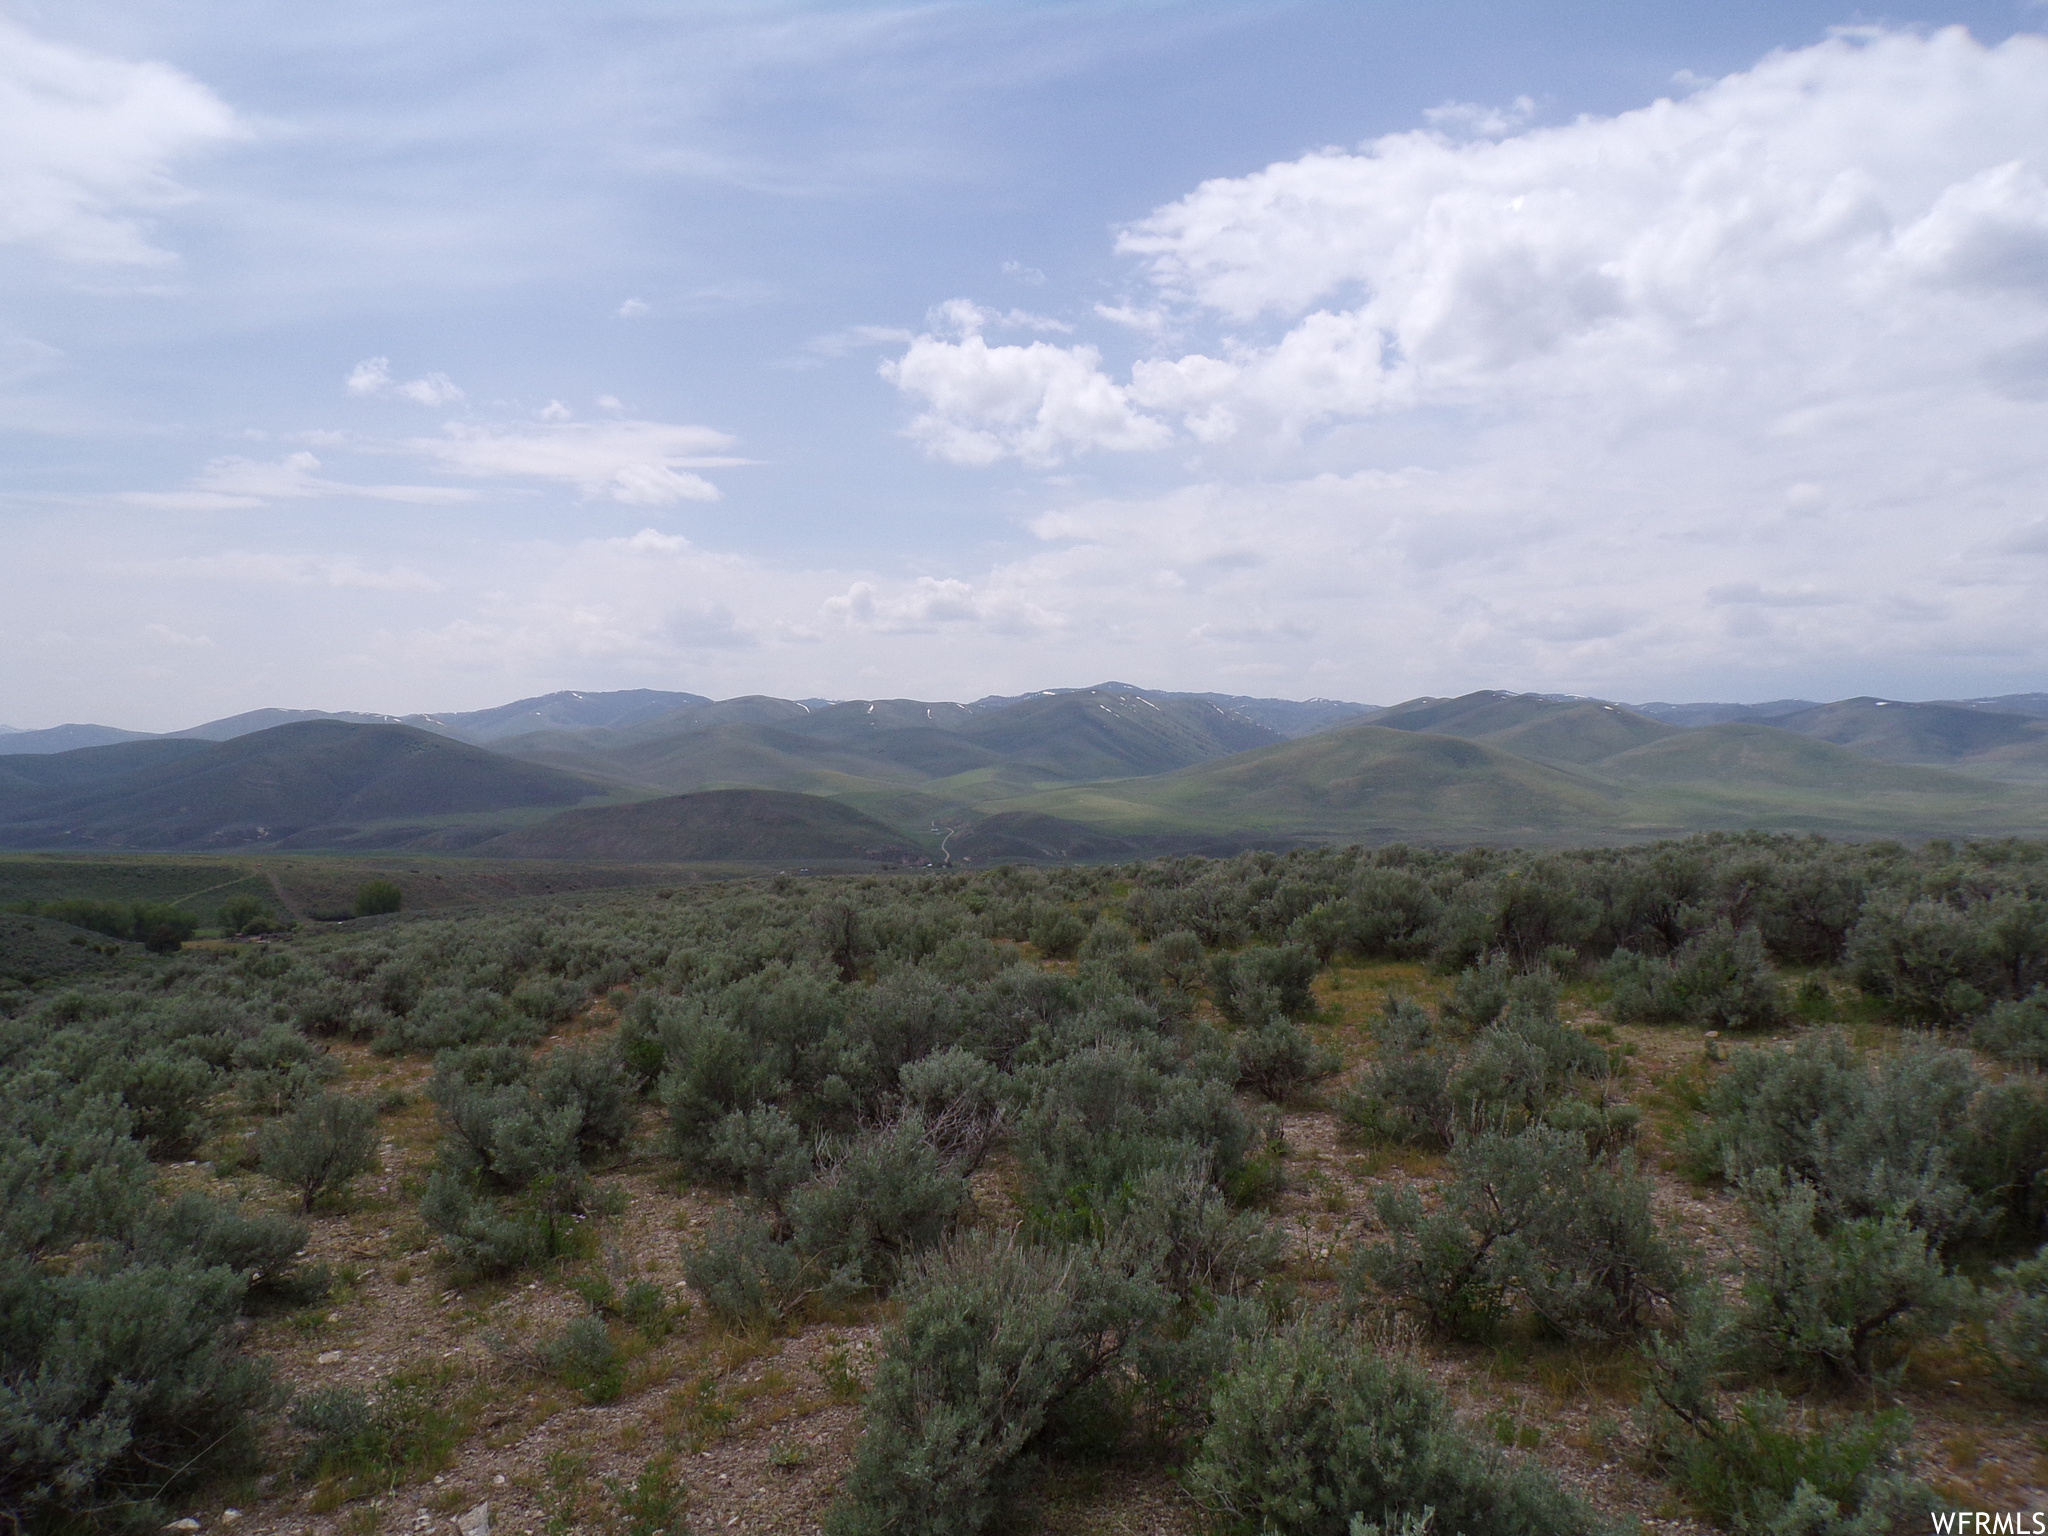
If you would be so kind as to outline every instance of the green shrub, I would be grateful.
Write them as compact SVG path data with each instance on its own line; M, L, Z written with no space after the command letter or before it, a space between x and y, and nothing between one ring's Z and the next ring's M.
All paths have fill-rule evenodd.
M1433 1515L1426 1528L1453 1536L1578 1536L1601 1527L1595 1516L1541 1471L1504 1460L1460 1431L1442 1395L1413 1367L1384 1359L1325 1320L1316 1317L1242 1343L1214 1391L1212 1423L1184 1480L1222 1534L1240 1536L1349 1536L1357 1520L1412 1530Z
M568 1322L563 1331L542 1351L548 1366L562 1381L595 1405L613 1401L624 1391L624 1362L603 1320L596 1315L586 1315Z
M1881 1536L1925 1515L1932 1500L1899 1469L1899 1458L1910 1431L1910 1418L1901 1410L1829 1421L1814 1412L1798 1413L1780 1396L1767 1390L1741 1399L1731 1417L1692 1437L1674 1460L1672 1479L1704 1514L1734 1532L1770 1536L1782 1532L1810 1536Z
M1016 1090L1024 1106L1018 1118L1015 1140L1032 1202L1047 1210L1073 1205L1105 1210L1119 1205L1149 1170L1198 1157L1214 1182L1226 1186L1241 1166L1252 1139L1251 1127L1225 1082L1179 1060L1160 1046L1124 1039L1076 1050L1053 1063L1019 1069Z
M1028 932L1029 940L1044 958L1058 960L1073 959L1089 935L1089 927L1072 911L1064 907L1048 908L1033 921Z
M860 1138L814 1179L792 1192L786 1206L795 1247L818 1265L835 1295L889 1289L910 1257L942 1239L967 1195L965 1180L942 1166L936 1153L923 1139L923 1120L914 1111L895 1126Z
M1987 1298L1986 1345L2003 1383L2017 1396L2037 1400L2048 1399L2048 1245L2028 1260L1995 1272L1997 1287Z
M309 1234L305 1224L275 1214L245 1210L189 1191L175 1200L150 1207L131 1233L130 1250L139 1261L174 1265L189 1258L208 1268L222 1267L242 1277L249 1299L301 1303L317 1299L331 1283L325 1265L301 1273L298 1264Z
M757 1106L746 1111L734 1111L719 1123L697 1165L699 1171L736 1187L779 1213L790 1194L815 1174L815 1162L812 1141L779 1106Z
M1304 944L1278 947L1253 946L1235 953L1219 953L1210 959L1208 973L1211 994L1219 1012L1229 1022L1240 1027L1263 1025L1274 1012L1290 1019L1303 1019L1315 1010L1312 986L1320 968L1314 950Z
M1814 1187L1774 1172L1750 1177L1743 1186L1758 1219L1755 1257L1746 1276L1738 1325L1753 1356L1767 1368L1815 1371L1851 1378L1868 1378L1896 1363L1915 1340L1944 1332L1958 1319L1969 1293L1968 1284L1945 1269L1929 1237L1898 1216L1856 1217L1824 1222Z
M257 1139L257 1158L263 1173L299 1193L302 1211L310 1212L320 1193L339 1188L374 1165L377 1142L375 1106L366 1101L343 1095L323 1094L300 1105L288 1115L263 1127Z
M1933 1506L1927 1492L1909 1478L1901 1460L1911 1423L1904 1411L1824 1417L1815 1412L1798 1413L1775 1391L1750 1392L1725 1408L1721 1393L1736 1340L1717 1304L1703 1295L1696 1298L1684 1333L1676 1339L1655 1338L1647 1350L1650 1368L1643 1409L1652 1457L1704 1515L1741 1536L1885 1536L1904 1529Z
M586 1199L588 1186L581 1182L551 1177L536 1180L520 1201L507 1204L476 1187L474 1180L441 1167L431 1174L421 1205L422 1218L441 1238L443 1248L458 1276L481 1277L511 1273L581 1250L587 1246L575 1218Z
M1257 1212L1233 1210L1225 1194L1206 1178L1198 1160L1149 1170L1133 1191L1115 1236L1116 1247L1177 1297L1200 1299L1243 1294L1280 1263L1285 1245L1282 1235Z
M731 1211L720 1214L702 1239L683 1243L683 1268L687 1282L716 1317L730 1326L746 1326L778 1319L815 1291L815 1269L792 1244L780 1239L774 1228L755 1212Z
M0 1263L0 1508L27 1529L154 1527L170 1516L163 1504L209 1476L248 1462L257 1419L278 1401L265 1364L238 1355L234 1337L246 1285L233 1271L184 1262L52 1273L9 1258Z
M1989 1054L2018 1066L2048 1067L2048 990L2037 989L2022 1000L1998 1003L1972 1026L1970 1037L1973 1045Z
M409 1479L427 1475L445 1466L462 1432L462 1417L447 1403L444 1384L418 1372L404 1370L381 1380L370 1398L349 1388L321 1389L297 1399L290 1412L290 1424L307 1438L294 1469L299 1477L339 1478L350 1497L384 1492Z
M1554 1332L1569 1337L1611 1337L1643 1328L1654 1305L1676 1297L1686 1280L1683 1262L1658 1231L1650 1210L1649 1185L1625 1158L1615 1167L1592 1158L1582 1136L1538 1126L1512 1137L1484 1134L1463 1139L1451 1150L1451 1177L1435 1210L1426 1211L1412 1189L1381 1195L1377 1210L1389 1238L1360 1248L1353 1261L1352 1289L1365 1283L1415 1309L1440 1331L1465 1335L1483 1333L1518 1301Z
M1966 1161L1970 1105L1980 1086L1966 1052L1918 1047L1871 1065L1838 1033L1806 1035L1791 1051L1740 1050L1706 1095L1707 1123L1693 1136L1696 1163L1738 1177L1782 1168L1791 1179L1813 1187L1822 1218L1869 1217L1894 1212L1940 1241L1982 1229L1990 1212L1963 1182L1957 1170Z
M903 1312L886 1337L884 1354L866 1399L857 1458L826 1524L832 1536L974 1536L990 1527L1033 1482L1030 1458L1058 1411L1114 1367L1123 1351L1168 1306L1164 1293L1091 1247L1052 1249L978 1237L923 1261L905 1286Z
M1320 1047L1306 1031L1283 1016L1275 1015L1262 1024L1245 1026L1232 1041L1230 1064L1235 1083L1277 1103L1292 1098L1313 1083L1334 1074L1343 1063L1337 1053Z
M353 912L356 917L362 917L395 913L401 909L403 897L401 889L395 882L380 878L366 882L358 888L353 901Z
M1166 983L1185 992L1198 985L1203 976L1204 956L1202 940L1194 933L1185 929L1163 934L1153 941L1150 951Z
M1617 951L1602 972L1611 990L1608 1012L1618 1021L1680 1021L1706 1028L1740 1030L1772 1027L1784 1021L1787 1011L1783 990L1767 958L1760 932L1752 926L1738 930L1724 920L1683 943L1667 961L1624 950Z
M89 1090L115 1095L134 1115L134 1133L156 1162L189 1159L205 1139L210 1128L206 1105L217 1084L217 1074L205 1061L185 1052L157 1047L134 1054L114 1053L91 1068L84 1079Z

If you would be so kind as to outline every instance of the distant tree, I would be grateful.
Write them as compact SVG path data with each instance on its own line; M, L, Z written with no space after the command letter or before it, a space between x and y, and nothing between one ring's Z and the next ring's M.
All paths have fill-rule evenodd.
M223 901L217 911L216 922L225 935L272 932L279 926L275 915L256 897L245 893L232 896Z
M195 917L174 906L137 903L133 910L132 937L153 953L169 953L177 951L197 930L198 923Z
M365 883L359 888L354 901L354 915L359 917L395 913L401 909L402 893L398 885L388 879L376 879Z

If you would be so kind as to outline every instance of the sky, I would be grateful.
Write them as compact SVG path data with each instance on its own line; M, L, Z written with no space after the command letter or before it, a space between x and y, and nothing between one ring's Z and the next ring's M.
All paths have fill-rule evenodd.
M261 706L392 712L471 709L563 688L950 699L1099 682L1375 703L1494 687L1637 700L1978 696L2048 688L2048 8L2002 0L1882 13L1790 0L1678 7L1619 0L1160 0L920 4L478 0L0 0L0 722L23 730L80 720L162 731Z

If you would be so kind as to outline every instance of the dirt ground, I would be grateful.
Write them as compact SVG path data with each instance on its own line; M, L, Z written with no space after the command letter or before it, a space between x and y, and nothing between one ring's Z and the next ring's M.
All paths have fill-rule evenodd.
M245 1536L374 1536L454 1532L485 1504L493 1536L637 1536L629 1492L651 1466L686 1493L689 1529L700 1534L817 1532L857 1445L861 1386L872 1372L889 1308L880 1304L768 1336L733 1336L718 1330L684 1284L679 1244L716 1214L724 1197L679 1185L650 1110L630 1156L598 1177L621 1215L593 1218L592 1257L512 1282L452 1287L416 1207L439 1128L422 1092L427 1066L338 1045L350 1092L404 1094L407 1102L383 1116L382 1164L335 1208L316 1211L308 1257L332 1265L342 1282L323 1305L256 1321L250 1344L294 1391L371 1387L402 1371L426 1381L455 1417L454 1441L440 1466L413 1482L373 1491L298 1480L283 1469L179 1514ZM1488 1349L1441 1345L1393 1316L1372 1323L1383 1345L1421 1360L1477 1433L1545 1465L1604 1513L1670 1536L1708 1531L1644 1465L1634 1413L1642 1382L1635 1352L1514 1341ZM1336 1297L1336 1262L1374 1229L1373 1199L1384 1188L1434 1179L1438 1158L1350 1144L1328 1104L1371 1054L1363 1027L1391 985L1433 1000L1444 984L1413 965L1347 966L1323 976L1318 1034L1347 1064L1322 1096L1281 1116L1287 1187L1272 1207L1289 1240L1284 1279L1312 1295ZM2048 1508L2048 1415L2001 1395L1966 1347L1946 1341L1920 1350L1895 1398L1913 1413L1919 1474L1959 1505L2001 1510ZM1638 1154L1656 1179L1659 1215L1716 1270L1732 1270L1745 1242L1746 1218L1725 1191L1692 1185L1675 1171L1669 1148L1682 1114L1661 1090L1699 1064L1712 1044L1695 1029L1613 1028L1611 1041L1626 1053L1622 1092L1648 1108ZM1201 1522L1167 1466L1112 1464L1051 1474L1017 1529L1076 1536L1193 1536ZM659 1339L617 1325L629 1362L618 1399L593 1405L546 1370L539 1344L589 1308L578 1285L651 1281L672 1299L674 1330ZM247 1124L227 1129L206 1161L173 1170L173 1178L284 1210L276 1187L232 1165ZM1002 1222L1001 1168L983 1174L974 1219ZM612 1024L603 1007L574 1026L585 1039ZM294 1438L280 1428L272 1466L290 1468ZM1567 995L1568 1013L1603 1033L1608 1027Z

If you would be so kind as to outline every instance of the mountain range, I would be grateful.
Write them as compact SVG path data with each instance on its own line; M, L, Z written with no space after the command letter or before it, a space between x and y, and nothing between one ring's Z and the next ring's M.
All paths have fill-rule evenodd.
M265 709L158 736L80 725L0 736L0 846L19 848L449 850L518 857L702 860L1093 858L1312 840L1620 840L1696 829L1770 827L1850 834L2015 834L2048 831L2048 694L1920 703L1865 697L1826 703L1651 705L1493 690L1386 706L1157 691L1109 683L973 701L730 699L654 690L552 694L484 710L406 717ZM98 730L121 739L78 745L75 737Z

